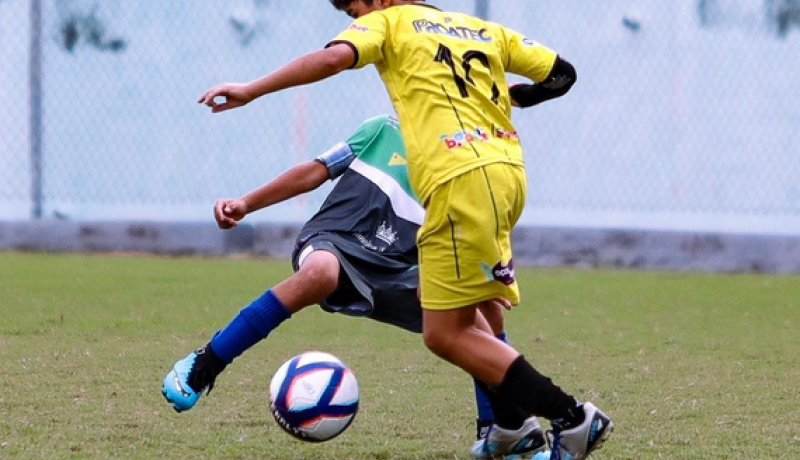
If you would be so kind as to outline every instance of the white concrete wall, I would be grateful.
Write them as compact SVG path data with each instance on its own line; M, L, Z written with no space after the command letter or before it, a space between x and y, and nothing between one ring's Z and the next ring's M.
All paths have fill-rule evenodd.
M578 68L579 82L567 97L514 115L527 152L530 192L523 225L620 228L800 235L800 99L800 30L779 40L763 21L762 0L718 0L720 12L708 26L701 28L695 0L562 0L556 3L530 0L493 0L490 16L559 51ZM286 2L275 0L138 2L102 0L44 1L44 183L46 216L61 215L74 220L208 220L214 198L243 194L296 162L311 158L348 134L364 118L391 109L375 70L367 68L312 86L287 91L233 112L213 116L194 102L207 87L220 81L253 79L306 51L318 49L349 22L321 0ZM30 217L30 167L28 161L28 0L0 0L0 87L9 88L0 107L0 220L24 220ZM68 53L59 34L66 17L93 17L103 24L105 40L125 39L123 52L102 51L82 40ZM255 221L298 221L312 214L326 190L255 216ZM474 1L431 1L447 9L474 10ZM622 25L625 18L639 24L638 32Z

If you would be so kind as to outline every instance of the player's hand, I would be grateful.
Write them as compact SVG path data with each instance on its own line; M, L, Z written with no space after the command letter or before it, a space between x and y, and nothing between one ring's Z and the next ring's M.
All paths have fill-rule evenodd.
M489 301L491 303L501 307L505 309L506 310L511 310L515 305L509 300L505 298L497 298Z
M214 86L204 93L197 102L212 108L212 113L216 113L246 105L254 99L246 90L246 84L236 83L225 83ZM226 102L218 102L214 100L219 97L224 97Z
M239 221L243 219L247 213L247 205L242 199L218 199L215 204L214 211L215 219L220 229L228 229L236 227Z

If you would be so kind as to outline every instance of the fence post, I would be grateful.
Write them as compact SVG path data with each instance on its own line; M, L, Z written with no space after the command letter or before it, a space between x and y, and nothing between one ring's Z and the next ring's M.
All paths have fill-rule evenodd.
M485 19L489 19L489 0L475 0L475 15L480 18Z
M31 191L32 211L32 218L39 220L42 216L43 193L42 186L43 181L42 160L42 46L41 41L42 17L41 0L31 0L30 9L30 41L29 74L30 132Z

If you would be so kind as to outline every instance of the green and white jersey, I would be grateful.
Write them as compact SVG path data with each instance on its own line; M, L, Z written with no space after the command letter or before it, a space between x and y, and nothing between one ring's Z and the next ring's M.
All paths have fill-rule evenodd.
M413 193L409 184L405 149L397 120L385 115L368 119L345 141L337 144L316 159L328 168L331 179L340 178L319 210L303 227L298 238L297 248L301 247L308 239L321 234L331 237L350 254L368 262L391 269L404 269L417 264L416 233L424 218L424 211Z

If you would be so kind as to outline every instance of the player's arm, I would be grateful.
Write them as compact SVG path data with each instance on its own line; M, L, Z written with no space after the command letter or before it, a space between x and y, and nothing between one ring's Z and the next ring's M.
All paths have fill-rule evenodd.
M235 227L239 221L248 214L316 189L328 180L337 178L346 171L358 154L360 142L382 118L378 117L366 121L346 142L339 142L313 160L296 165L268 183L238 199L218 199L215 205L215 218L220 229L227 229Z
M353 48L345 44L334 44L324 49L306 54L294 60L277 70L249 83L224 83L213 87L202 95L198 102L212 108L212 112L215 113L243 106L259 97L288 88L312 83L325 79L337 74L346 69L353 67L356 60L356 55ZM217 102L213 99L221 96L226 98L225 102Z
M571 89L577 78L576 71L572 64L561 57L554 51L535 41L527 38L518 32L495 23L490 23L494 35L498 38L501 54L504 60L504 70L508 72L526 77L534 82L530 84L518 84L510 87L509 92L513 105L519 107L530 107L551 99L563 96Z
M567 61L559 56L556 56L555 62L548 76L542 81L538 83L528 84L517 84L512 86L509 91L512 101L512 105L523 108L531 107L546 101L560 97L566 94L573 86L577 78L576 72L573 66Z
M240 198L236 199L220 199L216 201L214 210L215 218L220 229L229 229L235 227L246 215L259 210L313 190L317 188L329 179L329 174L326 166L317 161L308 161L295 166L283 173L273 180Z
M359 68L370 63L377 62L382 56L382 45L385 38L386 28L385 18L377 14L368 14L356 20L346 31L341 33L322 50L307 54L296 59L277 70L257 80L247 83L224 83L213 87L201 96L198 102L212 108L213 113L219 112L243 106L259 97L288 88L312 83L328 78L350 68ZM225 98L225 102L217 102L213 99L221 96Z

